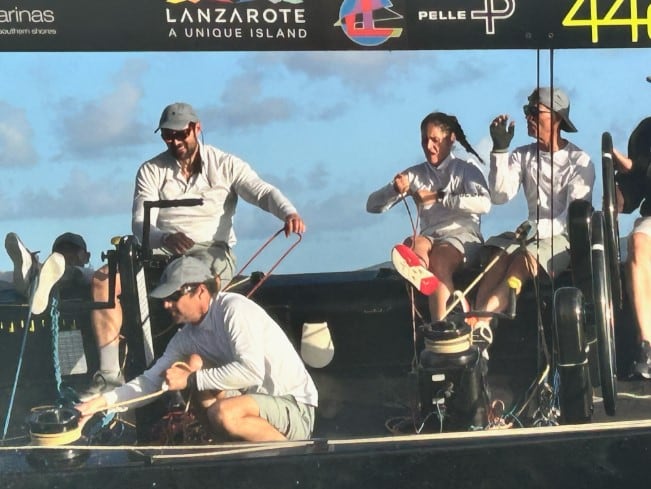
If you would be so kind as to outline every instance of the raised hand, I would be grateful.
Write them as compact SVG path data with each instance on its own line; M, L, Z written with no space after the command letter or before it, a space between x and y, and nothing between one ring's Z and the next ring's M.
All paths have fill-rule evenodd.
M490 123L490 133L493 144L492 152L507 152L510 143L514 135L514 129L515 123L512 121L509 123L507 114L500 114Z

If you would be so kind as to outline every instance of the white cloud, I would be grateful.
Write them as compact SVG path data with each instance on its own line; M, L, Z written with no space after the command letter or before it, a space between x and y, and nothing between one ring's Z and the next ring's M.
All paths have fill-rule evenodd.
M35 165L38 157L35 149L32 145L33 131L31 126L28 121L25 111L4 102L0 101L0 167L22 167Z
M273 66L284 65L289 72L302 74L311 80L321 83L328 80L337 79L343 85L368 94L376 93L388 86L388 82L405 79L411 67L423 59L434 60L436 55L431 53L401 53L397 55L391 52L373 51L360 52L344 51L342 52L306 52L264 53L255 57L251 62L257 65L263 64Z
M263 73L256 70L233 76L226 84L218 104L201 109L203 122L208 122L211 126L235 129L244 129L263 126L279 121L287 121L296 113L297 108L294 102L289 96L264 94Z
M73 217L77 218L116 215L130 212L133 189L133 182L120 179L120 177L92 176L82 170L74 169L68 181L58 188L50 189L44 186L24 189L16 198L11 200L5 199L0 212L0 220L10 220L32 218L56 219Z
M126 61L113 80L108 81L112 89L92 100L82 101L68 97L59 101L57 111L62 114L54 131L62 135L62 147L57 159L72 157L83 158L91 162L107 156L114 157L118 154L124 154L127 147L143 143L142 135L147 132L147 128L138 121L141 102L144 92L139 83L146 67L136 60ZM65 131L60 131L60 127L65 127Z

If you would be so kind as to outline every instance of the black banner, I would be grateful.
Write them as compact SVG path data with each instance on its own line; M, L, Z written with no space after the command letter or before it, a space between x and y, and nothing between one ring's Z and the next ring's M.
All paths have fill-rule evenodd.
M189 51L388 50L578 48L599 47L651 47L651 0L12 0L0 0L0 51Z

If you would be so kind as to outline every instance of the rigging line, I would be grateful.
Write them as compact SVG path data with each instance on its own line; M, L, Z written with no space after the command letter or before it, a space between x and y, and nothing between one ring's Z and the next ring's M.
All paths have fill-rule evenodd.
M550 208L551 244L551 273L548 274L551 281L551 288L552 298L555 291L555 284L554 263L555 259L554 248L554 156L555 132L551 132L550 161ZM554 110L553 94L554 86L554 53L552 48L549 48L549 54L550 102L551 105L550 110ZM540 328L541 342L546 364L549 365L551 360L544 330L542 326L542 316L540 319ZM554 117L551 113L549 117ZM540 170L540 161L539 163L539 172ZM539 247L540 241L537 242ZM541 313L539 308L539 315Z
M403 193L400 198L404 204L409 218L412 229L412 244L411 248L414 249L417 235L417 227L419 223L420 214L417 212L416 216L416 221L414 221L413 217L406 199L409 194L407 193ZM418 208L416 205L416 209L418 212Z
M560 145L560 137L556 141L556 133L552 131L552 142L550 150L551 168L550 176L551 182L550 207L550 217L552 229L552 238L554 236L554 186L554 159L555 143ZM554 52L553 48L550 48L549 66L550 76L550 99L552 107L549 108L553 111L555 110L554 103ZM551 257L552 269L555 260L554 245L554 240L552 239L551 242ZM555 274L551 274L552 294L555 290ZM549 115L553 118L553 113Z
M21 371L28 333L29 327L32 320L32 307L35 291L38 284L38 275L33 271L29 272L33 274L29 290L28 311L23 333L17 365L6 415L3 429L2 440L5 440L8 430L15 399L17 387Z
M62 384L62 376L59 349L59 314L57 294L54 294L52 298L50 311L51 321L51 335L52 357L53 366L56 388L59 398L63 397L61 388Z
M536 259L535 270L531 270L536 301L536 318L537 328L538 346L541 347L542 313L541 309L542 307L540 297L540 232L538 231L536 237ZM540 113L536 113L536 117L536 179L537 183L536 188L536 219L537 229L540 230L541 214L541 202L540 197L541 173L540 169L541 165L539 135L540 137ZM539 92L541 85L541 52L539 48L536 51L536 92L539 101ZM542 369L542 364L540 354L538 354L537 365L539 373Z

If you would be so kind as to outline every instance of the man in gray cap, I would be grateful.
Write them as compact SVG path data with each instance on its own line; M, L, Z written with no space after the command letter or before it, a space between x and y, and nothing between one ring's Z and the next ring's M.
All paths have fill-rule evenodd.
M193 257L183 256L172 261L164 271L160 283L151 293L151 297L161 299L175 322L185 324L170 341L163 355L144 373L128 383L76 406L87 420L90 414L119 403L159 392L163 383L171 390L189 389L205 411L209 427L217 434L226 434L228 438L257 442L307 439L311 437L318 400L317 390L300 357L279 325L258 305L240 294L219 292L219 282L205 263Z
M233 221L238 197L257 206L283 220L285 234L305 232L305 224L294 206L278 189L261 179L248 163L233 155L199 141L199 134L202 130L201 122L192 106L186 103L178 102L167 106L163 111L155 132L159 131L167 149L143 164L137 172L132 213L132 228L134 235L143 240L144 201L202 198L204 204L199 206L152 209L149 243L155 254L174 256L187 255L200 259L226 283L234 274L235 260L232 249L236 242ZM122 312L118 302L114 309L101 309L92 311L92 322L99 351L100 369L95 375L89 390L81 395L85 398L90 397L113 385L122 384L122 378L119 367L119 336L122 320ZM108 275L106 267L97 273L92 286L95 301L108 301ZM121 293L119 279L116 288L116 298Z
M529 136L536 142L515 148L509 155L508 147L514 135L514 122L510 122L507 114L498 115L491 123L490 130L493 146L490 156L489 187L492 204L503 204L514 198L522 186L528 206L528 219L537 230L537 235L528 240L525 251L514 239L514 233L506 233L489 239L485 244L493 255L498 252L500 258L481 280L475 301L476 310L503 312L507 307L510 288L507 282L510 278L518 294L525 282L541 273L554 277L569 266L569 243L567 227L567 214L570 203L578 198L591 202L596 169L589 155L561 135L561 131L576 132L576 128L570 119L570 101L566 93L559 88L539 87L532 92L523 108ZM481 328L488 327L489 318L480 318L475 325Z

